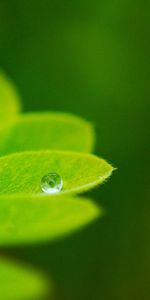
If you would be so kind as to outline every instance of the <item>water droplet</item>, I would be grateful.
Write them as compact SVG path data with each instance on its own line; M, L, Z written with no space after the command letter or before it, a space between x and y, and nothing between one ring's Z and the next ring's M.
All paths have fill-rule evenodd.
M59 174L55 173L48 173L47 175L43 176L42 180L41 181L41 188L44 193L49 194L54 194L60 192L63 186L63 182L62 179Z

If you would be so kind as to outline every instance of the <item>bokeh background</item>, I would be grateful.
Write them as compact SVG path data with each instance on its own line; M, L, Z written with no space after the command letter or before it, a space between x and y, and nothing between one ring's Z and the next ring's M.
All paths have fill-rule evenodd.
M93 198L106 209L106 216L83 230L62 240L49 244L13 249L13 254L21 259L37 266L53 277L56 285L56 299L61 300L135 300L149 299L150 289L150 191L148 186L149 180L149 122L149 89L150 45L149 41L150 27L150 2L137 0L77 0L73 1L65 0L0 0L0 65L17 84L23 99L24 111L39 110L55 110L75 113L93 122L97 133L96 153L114 164L118 169L108 183L92 193Z

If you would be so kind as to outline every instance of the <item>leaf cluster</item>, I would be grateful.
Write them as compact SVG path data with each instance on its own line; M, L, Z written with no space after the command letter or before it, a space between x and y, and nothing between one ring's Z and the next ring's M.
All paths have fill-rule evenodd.
M113 167L104 160L89 153L93 150L95 136L93 127L90 123L80 118L70 114L54 112L43 112L21 113L21 102L16 89L10 80L8 80L4 74L0 72L0 141L1 139L0 148L0 247L4 246L35 243L59 238L87 224L102 214L101 209L91 200L78 195L104 182L112 173ZM37 287L42 290L43 284L39 285L39 278L34 276L31 280L31 275L24 269L24 275L22 275L23 270L6 263L0 261L0 274L1 282L3 282L7 276L15 278L15 282L20 282L24 278L31 294L37 292ZM50 172L57 172L62 178L64 183L62 191L54 195L46 195L42 192L40 183L43 176ZM19 289L10 285L10 290L12 289L15 300L22 299L28 299L29 295L24 290L23 286ZM11 299L11 295L2 290L3 299L7 300Z

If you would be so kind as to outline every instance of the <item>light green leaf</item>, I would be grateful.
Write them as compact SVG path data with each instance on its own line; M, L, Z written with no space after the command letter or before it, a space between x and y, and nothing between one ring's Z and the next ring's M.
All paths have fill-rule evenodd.
M9 260L2 258L1 257L0 262L0 299L5 300L27 300L32 299L36 300L41 299L46 296L48 289L48 285L50 286L49 291L51 287L52 289L50 282L48 283L47 279L40 273L30 268L24 267L26 266L21 266L18 264Z
M51 240L57 238L77 229L95 219L101 212L97 206L89 200L78 198L73 198L69 193L81 192L103 182L111 173L113 169L106 161L89 154L83 154L74 152L52 151L39 151L35 152L27 152L17 153L6 156L0 158L0 245L26 243L31 243L47 239ZM50 172L56 172L62 177L64 185L62 191L58 194L46 196L41 190L41 177Z
M15 122L8 124L5 130L1 131L0 136L1 142L0 147L0 151L1 155L10 153L17 152L33 150L56 149L61 150L90 152L92 150L94 141L94 133L92 127L90 123L80 118L73 115L62 113L31 113L25 114L19 116Z
M20 98L16 89L13 83L5 76L3 72L0 72L0 123L2 123L8 120L14 119L14 118L18 113L20 110Z
M64 184L63 189L59 194L70 193L77 193L88 190L97 185L105 181L111 174L113 169L111 165L104 160L90 154L85 154L73 152L53 151L40 151L34 152L22 152L4 156L0 158L0 194L16 194L37 195L41 195L41 188L40 183L43 176L50 172L54 172L59 174L62 178Z
M35 196L37 197L29 196L0 196L0 245L7 245L33 243L49 240L52 240L61 237L74 231L89 223L102 214L102 210L95 205L92 201L86 199L80 198L75 198L69 197L69 198L57 196Z

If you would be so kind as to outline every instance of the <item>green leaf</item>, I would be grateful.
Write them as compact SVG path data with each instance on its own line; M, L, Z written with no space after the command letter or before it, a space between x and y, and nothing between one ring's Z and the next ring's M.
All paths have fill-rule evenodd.
M33 300L43 299L43 297L45 297L48 290L48 284L51 285L50 282L48 283L46 278L40 273L30 268L27 268L23 266L21 266L14 262L1 258L0 261L0 298L3 300L24 300L35 299Z
M13 83L5 76L3 72L0 72L0 123L2 123L8 120L12 119L17 115L20 110L20 98L16 89Z
M32 150L56 149L61 150L90 152L93 148L94 138L94 133L92 127L90 123L78 117L69 114L61 113L31 113L27 114L19 115L18 119L8 125L5 130L1 131L0 136L1 141L0 150L1 155L10 153L17 152Z
M50 172L54 172L59 174L62 178L64 184L63 189L59 194L70 193L77 193L85 191L90 189L106 180L111 174L113 169L111 165L104 160L90 154L85 154L73 152L53 151L40 151L34 152L29 152L17 153L1 157L0 160L0 194L16 194L37 195L41 195L41 187L40 183L43 176Z
M38 196L34 197L30 196L0 196L0 246L9 245L32 243L55 239L61 237L74 231L89 223L102 214L102 210L89 200L81 198L64 197L56 196Z

